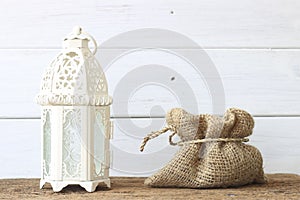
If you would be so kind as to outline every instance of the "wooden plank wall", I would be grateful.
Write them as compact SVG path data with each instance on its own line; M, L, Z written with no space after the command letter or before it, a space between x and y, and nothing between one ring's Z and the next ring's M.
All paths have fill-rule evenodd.
M85 1L31 0L24 1L10 0L0 0L0 6L0 90L1 94L0 103L0 178L9 177L39 177L40 141L39 125L40 121L39 106L35 104L34 98L38 91L42 73L45 68L59 51L63 37L69 33L74 25L80 25L95 37L100 45L125 32L147 28L167 30L174 32L169 38L171 42L166 47L170 52L178 51L192 54L199 49L176 40L176 33L183 35L198 44L208 56L218 72L218 76L203 77L187 62L175 54L155 49L140 49L128 53L114 61L106 71L110 94L116 97L111 117L115 122L115 136L112 142L113 151L112 175L137 176L146 176L158 169L172 157L176 149L167 146L167 135L152 141L143 155L138 150L141 138L150 131L162 127L164 123L164 113L172 107L185 106L190 112L213 113L212 97L203 78L220 79L223 83L226 107L239 107L245 109L254 115L257 123L250 143L260 148L264 158L265 171L269 173L286 172L300 174L300 150L299 146L300 110L300 2L295 0L238 0L218 1L214 0L186 1L175 0L155 1L124 0L108 1L89 0ZM150 84L137 88L135 79L128 80L128 87L136 86L129 97L116 93L119 82L133 70L141 66L153 64L167 66L183 78L195 95L195 99L183 98L187 88L179 81L171 81L172 76L156 76L155 73L145 74L145 80L156 80L154 84ZM100 46L105 53L127 49L138 40L151 42L161 36L150 32L147 38L132 38L128 41L117 40L109 46ZM167 88L161 86L159 83L175 84L178 97ZM105 63L105 58L100 56L100 62ZM128 107L129 113L124 111L123 106ZM218 93L213 98L219 98Z

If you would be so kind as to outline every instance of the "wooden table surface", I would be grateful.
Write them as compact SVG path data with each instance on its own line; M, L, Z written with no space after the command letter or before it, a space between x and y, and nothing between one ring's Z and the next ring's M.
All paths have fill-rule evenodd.
M88 193L83 188L74 185L66 187L61 193L54 193L49 185L46 185L44 189L40 190L39 187L39 179L4 179L0 180L0 199L74 199L72 200L81 199L145 199L300 199L300 176L293 174L272 174L268 175L269 183L261 185L257 184L244 186L238 188L216 189L194 189L172 188L150 188L143 185L144 178L112 177L112 188L109 189L99 186L94 193Z

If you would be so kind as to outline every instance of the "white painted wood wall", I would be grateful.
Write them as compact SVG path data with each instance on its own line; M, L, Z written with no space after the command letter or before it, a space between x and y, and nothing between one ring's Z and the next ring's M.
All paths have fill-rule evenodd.
M13 0L0 0L0 7L0 128L0 178L13 177L40 177L40 107L34 103L34 97L38 93L42 72L60 50L62 38L76 25L81 25L101 43L123 32L144 28L157 28L171 30L187 36L205 49L219 72L225 89L226 107L239 107L247 110L255 116L256 126L250 143L258 147L263 154L265 171L269 173L283 172L300 174L300 22L300 1L294 0L232 0L222 1L212 0L184 1L176 0L154 1L126 0L106 1L88 0L84 1L34 0L21 1ZM116 126L112 144L114 145L112 175L137 176L145 176L151 174L169 160L176 149L167 145L167 135L150 142L145 153L139 153L138 148L142 137L146 135L150 129L137 133L133 131L129 136L120 126ZM125 56L113 64L107 72L110 94L114 94L114 88L120 79L135 66L155 63L173 67L175 71L184 75L195 92L200 113L211 112L212 107L201 77L189 69L189 65L176 58L157 51L141 50ZM163 125L164 112L158 111L149 114L152 106L161 105L165 111L181 105L172 94L156 86L139 89L128 103L129 110L134 118L129 118L123 113L116 111L111 117L126 126L130 121L141 127L154 123L153 129ZM176 45L171 48L189 50L193 51L193 47ZM127 48L120 45L109 48L113 50Z

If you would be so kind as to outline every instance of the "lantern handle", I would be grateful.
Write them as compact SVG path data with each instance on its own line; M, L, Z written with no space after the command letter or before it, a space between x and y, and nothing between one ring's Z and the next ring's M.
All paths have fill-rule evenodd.
M75 26L73 29L73 30L65 39L65 40L80 39L86 39L91 40L94 46L94 47L93 51L91 51L93 55L95 55L97 51L97 43L95 39L88 33L82 30L83 29L79 26Z
M88 33L84 31L81 32L86 35L88 38L89 39L91 40L94 46L94 47L93 51L91 51L93 55L95 55L97 51L97 43L95 39Z

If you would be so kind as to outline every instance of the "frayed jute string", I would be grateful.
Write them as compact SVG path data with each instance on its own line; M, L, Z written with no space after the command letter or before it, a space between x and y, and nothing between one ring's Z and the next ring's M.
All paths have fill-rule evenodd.
M177 132L177 131L175 127L173 126L167 126L162 129L158 131L152 132L149 134L144 138L140 147L140 150L142 153L147 142L151 139L155 138L164 133L170 130L173 132L169 137L169 141L170 143L172 138Z

